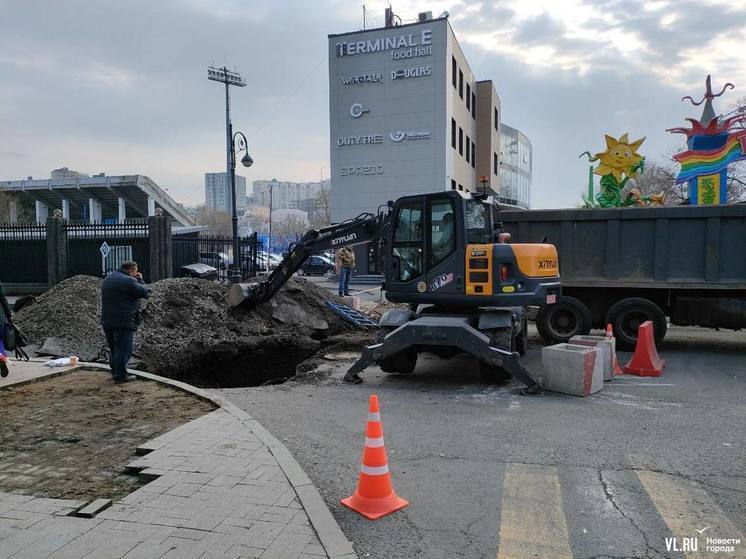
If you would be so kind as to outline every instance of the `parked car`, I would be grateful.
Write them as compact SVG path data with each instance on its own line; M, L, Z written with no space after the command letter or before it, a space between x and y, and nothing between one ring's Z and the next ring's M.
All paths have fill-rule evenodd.
M199 262L211 266L220 270L226 270L232 263L232 258L224 252L201 252L199 255Z
M181 267L181 277L188 277L215 280L218 276L218 271L215 267L202 263L193 263L195 264L186 265Z
M324 275L334 270L334 262L327 257L320 255L311 255L298 271L298 275Z

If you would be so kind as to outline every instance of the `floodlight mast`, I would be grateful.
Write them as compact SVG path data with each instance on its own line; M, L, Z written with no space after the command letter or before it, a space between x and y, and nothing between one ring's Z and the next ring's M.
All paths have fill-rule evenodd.
M230 105L229 86L246 87L246 82L238 72L228 70L227 67L218 68L211 65L208 69L208 80L225 83L226 123L226 178L231 181L232 209L233 258L228 273L230 283L237 283L241 281L240 256L240 251L238 235L237 205L233 162L234 154L232 127L230 116Z

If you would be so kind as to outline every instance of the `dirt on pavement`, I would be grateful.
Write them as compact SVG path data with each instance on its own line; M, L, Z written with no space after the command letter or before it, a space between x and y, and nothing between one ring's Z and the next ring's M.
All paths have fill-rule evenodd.
M126 464L134 459L137 446L163 433L213 410L215 406L186 393L151 381L139 380L119 385L113 383L109 373L96 371L79 371L0 391L0 490L52 498L91 500L97 498L119 499L143 485L145 480L122 473Z

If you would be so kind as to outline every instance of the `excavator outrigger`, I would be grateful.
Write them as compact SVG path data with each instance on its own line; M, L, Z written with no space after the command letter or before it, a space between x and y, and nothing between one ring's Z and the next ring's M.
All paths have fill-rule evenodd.
M508 244L495 217L498 209L491 198L455 191L402 197L381 207L376 215L365 213L353 219L308 232L292 246L283 261L263 282L232 286L230 305L257 305L270 299L302 265L309 255L342 247L379 241L385 249L385 281L383 287L390 302L407 303L410 307L389 310L380 318L378 342L362 349L361 357L345 375L346 382L362 382L358 373L374 363L387 373L409 374L414 370L419 352L429 351L448 359L459 353L469 353L479 358L480 371L484 379L498 381L515 377L527 385L526 393L541 393L540 382L518 363L518 357L526 352L526 306L552 304L561 293L556 247L548 244Z

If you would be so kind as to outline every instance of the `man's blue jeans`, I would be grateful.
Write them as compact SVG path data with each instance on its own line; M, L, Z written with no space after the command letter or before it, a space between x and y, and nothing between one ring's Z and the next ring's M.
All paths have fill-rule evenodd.
M339 286L338 292L340 297L349 293L349 283L352 270L351 268L342 266L340 269Z
M110 352L110 366L112 374L115 380L123 380L127 374L127 364L133 353L134 339L135 332L131 330L123 329L104 328L105 333Z

